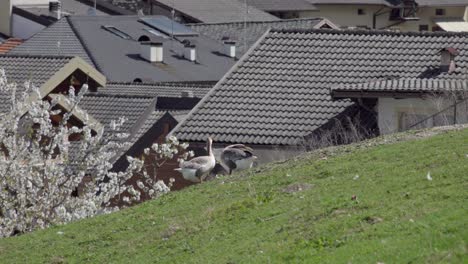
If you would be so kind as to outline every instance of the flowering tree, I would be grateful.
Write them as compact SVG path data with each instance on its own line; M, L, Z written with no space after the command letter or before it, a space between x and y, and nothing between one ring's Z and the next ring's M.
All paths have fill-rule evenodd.
M129 194L132 201L138 201L142 192L148 192L152 198L170 190L162 181L147 177L141 188L135 188L127 183L130 178L136 174L146 175L143 161L132 157L127 157L129 164L126 170L118 172L111 171L115 157L122 154L129 147L126 139L128 135L120 131L125 118L111 123L106 134L103 127L92 122L92 118L82 111L77 106L88 88L86 84L76 93L74 88L70 87L68 95L64 97L69 108L66 112L57 99L43 100L39 90L32 83L26 83L21 87L13 83L8 83L4 71L0 69L0 99L2 104L8 104L10 112L6 113L0 112L0 237L4 237L46 227L52 224L60 224L102 213L110 212L118 209L110 203L111 199L125 192ZM161 157L171 157L186 146L171 138L171 141L160 146L156 144L151 148ZM80 125L73 125L75 115L81 116L83 121Z

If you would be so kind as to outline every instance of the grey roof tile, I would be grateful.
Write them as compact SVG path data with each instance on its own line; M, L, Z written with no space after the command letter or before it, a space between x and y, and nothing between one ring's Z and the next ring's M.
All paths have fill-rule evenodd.
M105 88L100 88L100 92L108 94L121 94L156 97L181 97L183 92L192 92L194 97L202 98L214 85L215 83L211 82L193 83L188 82L186 83L179 83L175 82L171 83L128 83L112 82L108 82Z
M175 2L172 0L157 0L157 2L174 9L200 22L205 22L209 23L214 22L220 22L243 21L246 13L245 5L239 1L235 0L179 0ZM246 18L248 21L280 20L278 18L254 7L255 6L249 6Z
M462 91L468 91L468 81L462 79L454 79L432 78L428 79L420 78L403 78L401 79L379 80L348 85L341 85L331 88L332 92L346 91L363 92L409 92L426 93L439 92Z
M41 31L26 41L9 52L9 54L43 55L56 55L78 56L91 65L94 65L91 58L87 53L84 47L70 25L67 17L64 17L50 26Z
M97 67L109 80L123 82L131 82L136 79L149 80L155 82L194 81L217 81L231 68L235 61L223 55L216 54L224 48L220 43L204 36L177 38L173 41L167 35L164 44L164 63L150 63L140 58L141 44L136 40L143 35L152 35L144 29L149 27L140 22L138 16L97 16L93 17L75 16L69 19L85 47L94 60ZM181 57L184 48L182 42L185 38L197 44L197 63L191 62ZM102 28L102 25L110 25L129 35L132 39L124 39L109 32Z
M24 88L24 83L27 81L31 81L36 87L40 87L46 82L57 72L69 62L74 57L58 56L35 56L13 55L0 55L0 69L6 70L5 71L7 78L10 83L16 83L18 88L17 93L18 95ZM11 95L11 91L0 91L0 114L10 110L10 106L8 102Z
M149 111L148 113L154 111L155 107L154 105L155 99L151 97L143 97L120 95L110 95L99 93L88 93L83 98L79 104L80 108L84 110L105 126L105 130L108 130L111 121L118 121L119 117L123 117L127 120L122 127L122 131L126 133L136 132L136 129L142 126L141 119L145 117L145 112Z
M201 141L209 135L214 136L214 141L230 143L271 144L289 145L299 143L305 137L353 105L349 100L332 100L329 92L331 87L367 82L378 79L387 78L412 79L423 75L429 78L435 78L459 80L464 78L464 73L468 67L468 33L399 33L382 31L324 30L271 30L212 90L208 93L183 122L176 127L172 133L184 141ZM438 67L440 62L439 49L457 46L460 54L455 58L459 71L453 74L437 73L433 69ZM260 81L263 83L253 85L250 81ZM236 142L240 136L245 136L242 142Z

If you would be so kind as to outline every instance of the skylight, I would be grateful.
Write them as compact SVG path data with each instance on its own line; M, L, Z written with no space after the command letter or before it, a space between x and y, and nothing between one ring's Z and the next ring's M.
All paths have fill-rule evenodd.
M133 38L124 32L113 26L109 25L103 25L102 28L124 39L126 39L128 40Z
M172 20L164 16L152 16L154 17L140 18L141 22L147 25L168 35L181 36L196 36L200 35L196 32L187 27Z

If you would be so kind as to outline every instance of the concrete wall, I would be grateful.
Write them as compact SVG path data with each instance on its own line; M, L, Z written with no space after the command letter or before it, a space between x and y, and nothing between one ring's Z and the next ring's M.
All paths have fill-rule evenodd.
M378 121L379 129L381 134L387 134L397 132L403 130L402 121L403 115L417 115L420 117L410 121L414 124L419 121L421 117L425 116L428 117L437 113L452 105L453 105L453 100L446 99L440 98L430 98L426 99L416 98L399 99L389 98L379 98L377 106L378 114ZM454 123L454 109L451 108L438 115L434 118L431 118L420 126L429 127L439 125L446 125ZM468 102L466 101L458 105L457 106L456 124L468 123Z
M12 27L11 36L12 36L16 38L27 39L31 37L31 36L44 29L46 27L42 25L15 14L13 14L12 19Z
M8 36L10 36L11 35L10 20L12 12L12 5L10 1L11 0L0 0L0 32Z
M373 14L380 10L384 6L378 5L318 5L319 11L314 11L300 12L300 17L323 17L328 18L332 22L341 26L366 26L372 29L373 23ZM458 6L456 7L420 7L417 16L421 19L417 21L409 21L393 26L403 31L419 31L419 25L428 25L430 32L436 24L433 21L434 18L444 18L451 17L464 18L466 6ZM399 21L390 21L389 19L390 13L386 13L376 17L376 28L379 29L385 28L394 24ZM435 11L438 8L445 9L445 16L436 16ZM364 15L358 15L358 9L364 9ZM391 9L386 7L385 10L389 10Z
M13 5L26 5L33 6L44 5L48 5L50 0L11 0L13 3ZM3 1L5 0L1 0Z

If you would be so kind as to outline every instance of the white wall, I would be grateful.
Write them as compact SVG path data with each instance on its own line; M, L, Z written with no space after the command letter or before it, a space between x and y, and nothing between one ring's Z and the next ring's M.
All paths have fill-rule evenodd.
M430 98L426 99L416 98L399 99L389 98L379 98L377 106L378 114L378 121L379 129L381 134L386 134L398 132L400 129L400 118L402 113L407 113L430 116L444 109L453 104L453 100L444 99L440 98ZM468 101L464 103L457 105L457 124L468 122ZM454 122L451 116L453 116L453 108L450 110L444 111L443 114L437 116L440 118L448 118L450 122ZM431 119L427 121L427 125L431 126L434 125L433 120Z
M14 6L15 5L30 5L34 6L43 5L48 5L50 0L12 0ZM0 1L4 1L5 0L0 0Z
M16 38L27 39L31 37L31 36L44 29L46 27L42 25L15 14L13 14L12 19L12 33L11 35Z
M328 18L331 22L341 26L366 26L372 29L373 23L373 14L379 11L384 6L380 5L358 5L350 4L348 5L317 5L319 10L315 11L310 11L300 12L300 17L323 17ZM419 31L419 25L428 25L430 32L436 24L433 21L434 18L464 18L466 6L446 7L420 7L417 14L420 20L416 21L409 21L394 26L403 31ZM376 17L376 28L378 29L385 28L397 22L389 20L390 13L385 13ZM444 8L446 13L444 16L436 16L434 11L438 8ZM358 9L364 10L364 15L358 15ZM385 10L390 10L390 8L386 8Z
M11 31L10 24L10 19L12 11L12 6L10 0L0 0L0 32L8 36L11 34L10 29Z

